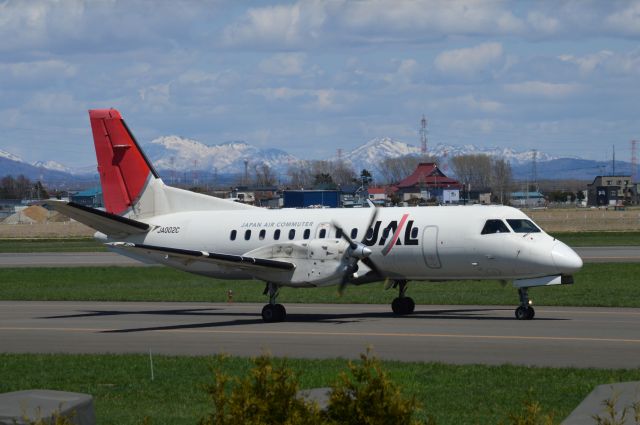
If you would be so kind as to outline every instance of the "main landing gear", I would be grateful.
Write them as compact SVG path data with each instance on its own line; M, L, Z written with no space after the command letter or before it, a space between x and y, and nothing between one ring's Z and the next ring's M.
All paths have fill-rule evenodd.
M277 304L276 300L279 290L278 286L276 284L268 282L266 286L263 295L269 295L269 303L264 306L262 310L262 317L264 322L281 322L286 320L286 311L285 307L281 304Z
M535 315L535 310L531 305L530 301L528 297L528 287L522 287L518 289L520 300L520 305L515 311L515 315L516 319L521 320L532 320Z
M413 313L415 309L415 304L414 300L410 297L405 296L407 281L405 280L395 280L392 287L394 288L398 287L399 292L399 296L394 299L391 305L393 313L397 315L405 315Z

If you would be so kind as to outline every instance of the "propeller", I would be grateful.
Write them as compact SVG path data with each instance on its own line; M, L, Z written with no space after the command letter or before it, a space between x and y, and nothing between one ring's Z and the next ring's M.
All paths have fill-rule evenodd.
M363 237L361 241L353 241L338 223L334 221L333 225L339 232L341 236L349 245L349 249L347 255L349 256L349 260L339 286L339 294L342 295L351 277L358 269L358 262L361 261L375 273L381 275L380 270L369 257L373 251L363 243L366 238L376 219L378 214L378 208L370 204L372 206L373 210Z

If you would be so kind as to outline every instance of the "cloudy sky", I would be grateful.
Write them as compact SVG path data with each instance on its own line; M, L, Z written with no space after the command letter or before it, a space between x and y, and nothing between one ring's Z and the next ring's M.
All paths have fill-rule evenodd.
M29 160L55 160L68 165L83 165L95 162L86 109L112 107L119 109L140 142L172 133L211 144L240 140L262 147L277 147L303 158L329 158L341 147L345 152L375 137L386 136L419 145L418 126L423 113L429 120L429 143L468 144L510 147L521 150L535 148L554 156L575 155L592 159L608 158L615 143L617 158L629 159L629 140L640 138L640 1L565 1L433 0L309 1L289 2L82 0L0 0L0 148Z

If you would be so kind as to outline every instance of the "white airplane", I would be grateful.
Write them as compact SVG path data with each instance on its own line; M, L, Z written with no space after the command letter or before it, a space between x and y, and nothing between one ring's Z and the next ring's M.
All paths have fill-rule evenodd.
M97 230L96 238L118 253L148 262L154 262L193 273L221 279L257 279L266 282L265 294L270 300L261 311L264 322L284 321L286 317L286 308L276 302L279 287L310 287L338 285L341 291L348 283L357 285L389 279L400 293L392 302L392 311L400 315L413 313L416 303L405 294L408 281L483 280L489 279L511 280L519 292L520 304L515 311L516 319L531 320L535 313L528 296L528 287L574 283L572 275L582 267L582 260L571 248L542 231L532 220L519 210L503 206L450 206L338 209L264 209L167 186L162 181L116 109L89 111L106 212L70 202L56 201L51 203L53 208Z

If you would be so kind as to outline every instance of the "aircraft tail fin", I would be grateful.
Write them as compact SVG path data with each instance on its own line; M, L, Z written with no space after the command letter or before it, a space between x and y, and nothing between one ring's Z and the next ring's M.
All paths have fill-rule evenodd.
M164 185L152 164L146 156L118 111L114 109L96 109L89 112L98 165L98 170L102 187L105 210L111 214L136 218L145 218L157 215L185 211L246 209L255 207L175 188Z
M159 176L140 148L118 111L114 109L89 110L91 124L98 166L98 170L103 190L103 198L106 211L113 214L124 215L133 208L152 179L159 179Z

